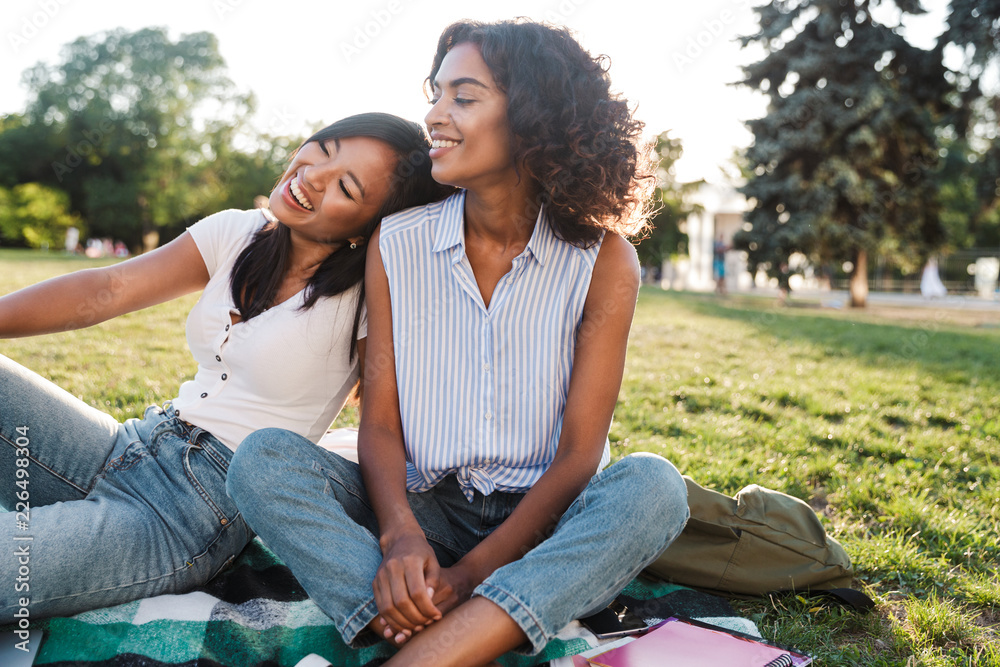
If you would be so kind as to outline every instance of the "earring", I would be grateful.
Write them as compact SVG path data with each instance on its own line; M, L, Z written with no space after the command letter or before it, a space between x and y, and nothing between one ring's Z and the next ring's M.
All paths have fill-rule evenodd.
M354 250L355 249L357 248L357 243L353 242L350 245L350 249Z

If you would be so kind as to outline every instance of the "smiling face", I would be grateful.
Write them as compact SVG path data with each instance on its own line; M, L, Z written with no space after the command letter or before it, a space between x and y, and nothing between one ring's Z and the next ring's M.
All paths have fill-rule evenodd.
M311 141L301 147L269 198L270 211L298 237L315 243L338 245L362 236L366 225L378 212L389 193L391 178L397 159L388 145L376 139L365 137L347 137L323 142Z
M472 190L517 178L512 149L512 138L506 114L507 97L498 87L477 46L471 43L462 43L455 46L446 54L431 84L433 94L432 107L425 119L434 147L430 152L433 178L440 183L466 188Z

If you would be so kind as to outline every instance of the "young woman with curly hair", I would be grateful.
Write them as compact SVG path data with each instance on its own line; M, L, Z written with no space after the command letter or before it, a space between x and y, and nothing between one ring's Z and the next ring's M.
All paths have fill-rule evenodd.
M642 225L644 175L637 140L641 125L632 119L625 101L611 95L605 64L587 54L567 31L528 22L457 23L443 33L428 81L433 104L425 119L432 141L432 177L462 190L447 200L387 217L368 248L369 351L358 451L360 467L282 430L251 434L234 458L228 487L253 529L285 560L313 599L333 618L346 641L363 641L366 628L401 648L387 665L479 665L527 642L535 654L568 622L602 608L678 535L688 516L683 479L669 462L653 454L630 455L609 467L608 432L623 373L627 339L640 282L636 253L624 236Z

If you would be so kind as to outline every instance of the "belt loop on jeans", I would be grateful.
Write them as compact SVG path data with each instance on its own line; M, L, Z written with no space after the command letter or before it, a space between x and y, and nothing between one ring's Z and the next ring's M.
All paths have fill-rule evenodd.
M189 440L192 444L196 444L198 437L203 433L208 433L206 430L191 423L181 418L177 409L173 407L172 402L169 401L163 404L162 412L185 427Z
M227 469L229 460L232 455L232 451L208 430L182 419L177 411L168 400L162 407L161 411L185 429L188 442L199 447L221 463Z

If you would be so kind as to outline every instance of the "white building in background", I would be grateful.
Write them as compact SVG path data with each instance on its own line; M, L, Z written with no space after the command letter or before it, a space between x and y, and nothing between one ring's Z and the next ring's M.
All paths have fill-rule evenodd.
M714 242L720 237L725 246L731 248L734 235L745 225L745 215L750 208L746 198L732 186L706 183L693 196L693 202L701 205L703 210L689 216L682 229L688 236L688 258L678 261L676 265L668 263L663 267L661 288L712 292L716 287L713 271ZM725 255L725 270L726 290L730 292L757 288L777 288L777 279L768 277L762 270L755 277L747 271L746 252L729 249ZM789 259L789 265L793 272L789 282L792 290L824 288L817 279L805 256L795 253Z
M722 241L727 247L732 245L733 236L744 225L744 215L749 209L746 198L730 185L704 184L692 198L693 202L701 205L704 210L689 216L682 229L688 236L688 258L664 266L662 287L666 289L684 289L698 291L713 291L716 285L713 273L713 244L721 234ZM751 288L752 278L746 269L745 252L731 250L726 253L725 270L727 289L731 291Z

